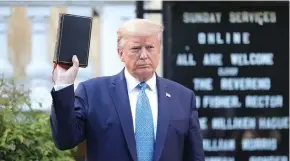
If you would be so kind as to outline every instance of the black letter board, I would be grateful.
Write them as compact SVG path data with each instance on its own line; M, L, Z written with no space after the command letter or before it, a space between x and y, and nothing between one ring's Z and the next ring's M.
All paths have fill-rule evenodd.
M289 155L289 2L229 2L189 1L187 2L163 2L163 21L165 26L164 37L164 56L163 60L164 77L176 81L193 90L196 95L196 105L199 111L200 122L204 139L203 144L207 161L288 161Z

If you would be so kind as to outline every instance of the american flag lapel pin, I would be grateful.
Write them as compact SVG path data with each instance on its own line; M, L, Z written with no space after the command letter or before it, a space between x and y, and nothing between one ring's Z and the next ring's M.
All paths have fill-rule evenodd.
M166 93L166 97L170 97L169 98L172 96L168 93Z

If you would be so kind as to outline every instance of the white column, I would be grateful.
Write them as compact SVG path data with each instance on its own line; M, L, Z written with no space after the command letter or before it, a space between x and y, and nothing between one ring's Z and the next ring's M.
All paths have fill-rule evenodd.
M48 27L48 23L50 12L50 8L48 7L30 7L32 8L28 8L27 12L28 16L31 21L31 39L32 37L31 46L31 59L26 69L27 76L31 78L41 77L42 78L47 79L51 76L52 66L48 59L48 50L47 41Z
M123 69L124 65L121 61L118 55L117 50L117 30L122 23L127 20L135 18L135 7L134 3L130 4L119 4L105 5L102 7L101 16L101 22L100 26L101 30L100 32L101 40L100 38L101 50L100 56L101 62L101 76L106 76L113 75L118 73Z
M50 14L50 7L29 7L27 10L27 15L31 21L31 58L30 62L26 68L26 75L29 81L29 87L31 91L30 97L31 103L33 109L50 110L51 102L51 98L50 91L52 87L51 76L52 78L52 62L49 62L47 40L48 26L48 22ZM41 103L42 107L39 106L39 103Z
M76 89L80 81L81 82L82 82L91 78L93 73L93 67L92 60L91 62L89 58L88 62L88 66L85 68L79 68L79 71L75 82L75 86L74 86ZM67 13L77 15L91 17L92 15L92 8L90 7L68 7L67 9ZM93 45L95 44L91 44L89 45Z
M8 57L9 52L8 47L8 43L7 34L8 36L7 27L9 25L7 25L9 18L11 14L11 8L9 7L0 7L0 77L1 79L2 75L6 78L12 77L13 75L13 67L10 63Z

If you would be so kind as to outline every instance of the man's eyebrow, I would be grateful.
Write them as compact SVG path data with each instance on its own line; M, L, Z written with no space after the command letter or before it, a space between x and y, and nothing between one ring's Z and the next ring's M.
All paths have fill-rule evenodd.
M140 41L136 40L132 40L132 42L136 43L140 43Z
M142 45L138 44L134 44L130 46L131 48L134 47L140 47Z

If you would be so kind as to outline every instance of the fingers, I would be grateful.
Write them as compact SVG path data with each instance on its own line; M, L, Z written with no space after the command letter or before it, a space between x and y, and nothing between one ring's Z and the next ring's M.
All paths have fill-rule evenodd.
M54 79L56 84L69 84L74 83L75 78L76 78L79 68L79 61L77 57L77 56L74 55L72 59L73 65L71 66L67 65L57 64L56 68L54 72Z
M71 67L68 65L60 64L56 65L60 68L67 70Z
M74 69L75 68L79 68L79 61L76 55L74 55L72 59Z
M71 68L71 69L73 73L73 75L76 75L79 69L79 61L76 55L74 55L72 59L73 65Z
M72 57L73 67L74 68L78 69L79 67L79 61L76 55L75 55ZM67 70L70 68L71 68L71 66L64 64L57 64L57 67L60 68Z

